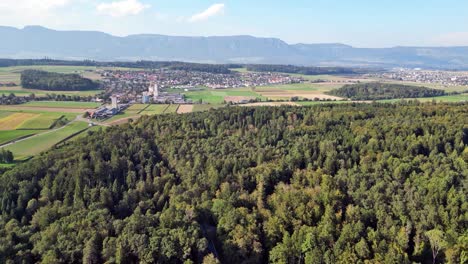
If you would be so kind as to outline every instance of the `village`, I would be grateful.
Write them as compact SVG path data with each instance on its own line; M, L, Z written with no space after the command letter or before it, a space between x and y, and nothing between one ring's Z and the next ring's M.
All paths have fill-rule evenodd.
M106 91L109 96L113 95L126 102L161 103L191 103L184 99L181 93L189 91L196 91L204 88L215 89L223 89L249 87L256 87L270 85L292 84L305 82L303 78L278 73L240 72L233 72L229 74L222 74L194 71L173 70L165 69L157 69L159 70L135 71L103 70L99 72L103 80L102 81Z
M464 86L468 85L468 72L458 71L442 71L417 69L396 68L388 72L368 74L364 76L368 77L373 78L387 79L408 82L412 82L428 84L437 84L447 86Z

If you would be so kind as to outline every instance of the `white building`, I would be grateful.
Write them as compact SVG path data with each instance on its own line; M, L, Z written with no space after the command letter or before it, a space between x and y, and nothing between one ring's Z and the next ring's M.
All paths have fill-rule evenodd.
M117 109L118 107L117 97L116 96L112 96L111 98L112 104L111 103L111 108Z

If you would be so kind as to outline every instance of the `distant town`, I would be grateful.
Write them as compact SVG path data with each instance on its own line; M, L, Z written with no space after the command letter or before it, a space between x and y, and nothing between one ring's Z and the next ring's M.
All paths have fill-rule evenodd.
M183 97L182 92L198 90L202 88L218 89L222 89L246 87L255 87L271 85L292 84L302 83L306 81L301 77L297 77L286 74L263 72L235 72L227 74L221 74L205 72L180 70L158 69L159 70L135 71L103 70L99 72L103 80L102 81L104 88L109 95L116 96L122 101L148 103L192 103ZM171 92L167 92L170 88Z
M390 71L382 73L374 73L364 75L367 77L374 78L387 79L408 82L412 82L428 84L437 84L447 86L464 86L468 85L468 72L446 71L425 70L421 69L415 69L397 68Z

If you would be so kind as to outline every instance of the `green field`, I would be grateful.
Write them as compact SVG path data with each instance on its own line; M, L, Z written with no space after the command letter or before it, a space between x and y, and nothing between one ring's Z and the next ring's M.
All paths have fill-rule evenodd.
M154 115L163 114L165 111L169 106L170 105L160 104L156 104L154 105L150 105L142 112L140 113L143 115Z
M224 97L229 96L248 96L262 99L263 97L259 94L254 91L250 88L234 88L230 89L221 89L213 90L209 89L198 91L191 91L183 93L187 99L192 100L192 102L197 103L201 100L203 103L216 104L220 104L224 102Z
M170 105L165 109L164 114L172 113L176 113L179 106L178 104L174 104Z
M110 118L104 120L104 123L108 124L109 123L116 121L120 119L128 118L133 117L137 118L141 115L139 115L135 112L129 111L130 112L125 111L120 113L116 115L115 115Z
M149 106L148 104L134 104L130 106L127 110L128 111L137 111L135 112L143 110Z
M193 106L193 112L209 111L209 110L213 109L217 109L223 107L225 107L225 105L221 104L197 104Z
M12 151L15 156L15 159L21 159L27 157L36 155L40 153L49 149L58 143L69 137L74 134L84 130L88 128L88 124L84 122L74 122L60 129L48 132L43 133L12 145L5 147L5 149Z
M300 105L303 106L315 105L322 104L336 104L351 103L351 101L303 101L299 102L295 102L295 103Z
M101 105L100 103L92 102L83 102L63 101L33 101L21 105L19 106L36 107L59 108L78 108L87 109L96 108L100 106Z
M19 127L16 129L50 129L58 120L63 118L63 119L67 118L69 119L74 117L70 115L65 115L58 113L43 113L38 116L34 118L30 119L25 122Z
M16 139L24 137L35 134L39 132L38 130L11 130L7 131L0 131L0 144L4 144L12 141Z
M437 102L447 102L451 103L462 102L468 102L468 93L465 94L455 95L454 95L435 97L417 98L413 98L403 99L406 100L417 100L422 102L426 102L435 100ZM403 100L401 99L393 99L389 100L381 100L378 102L397 102Z

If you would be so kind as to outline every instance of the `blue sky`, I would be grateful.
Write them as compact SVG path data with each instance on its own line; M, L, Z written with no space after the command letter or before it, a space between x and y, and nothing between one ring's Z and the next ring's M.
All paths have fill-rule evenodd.
M20 27L27 25L40 25L63 30L97 30L119 35L146 33L198 36L227 35L249 35L280 38L289 43L344 43L359 47L383 47L403 45L408 46L433 46L468 45L468 1L463 0L305 0L162 0L0 0L0 25Z

